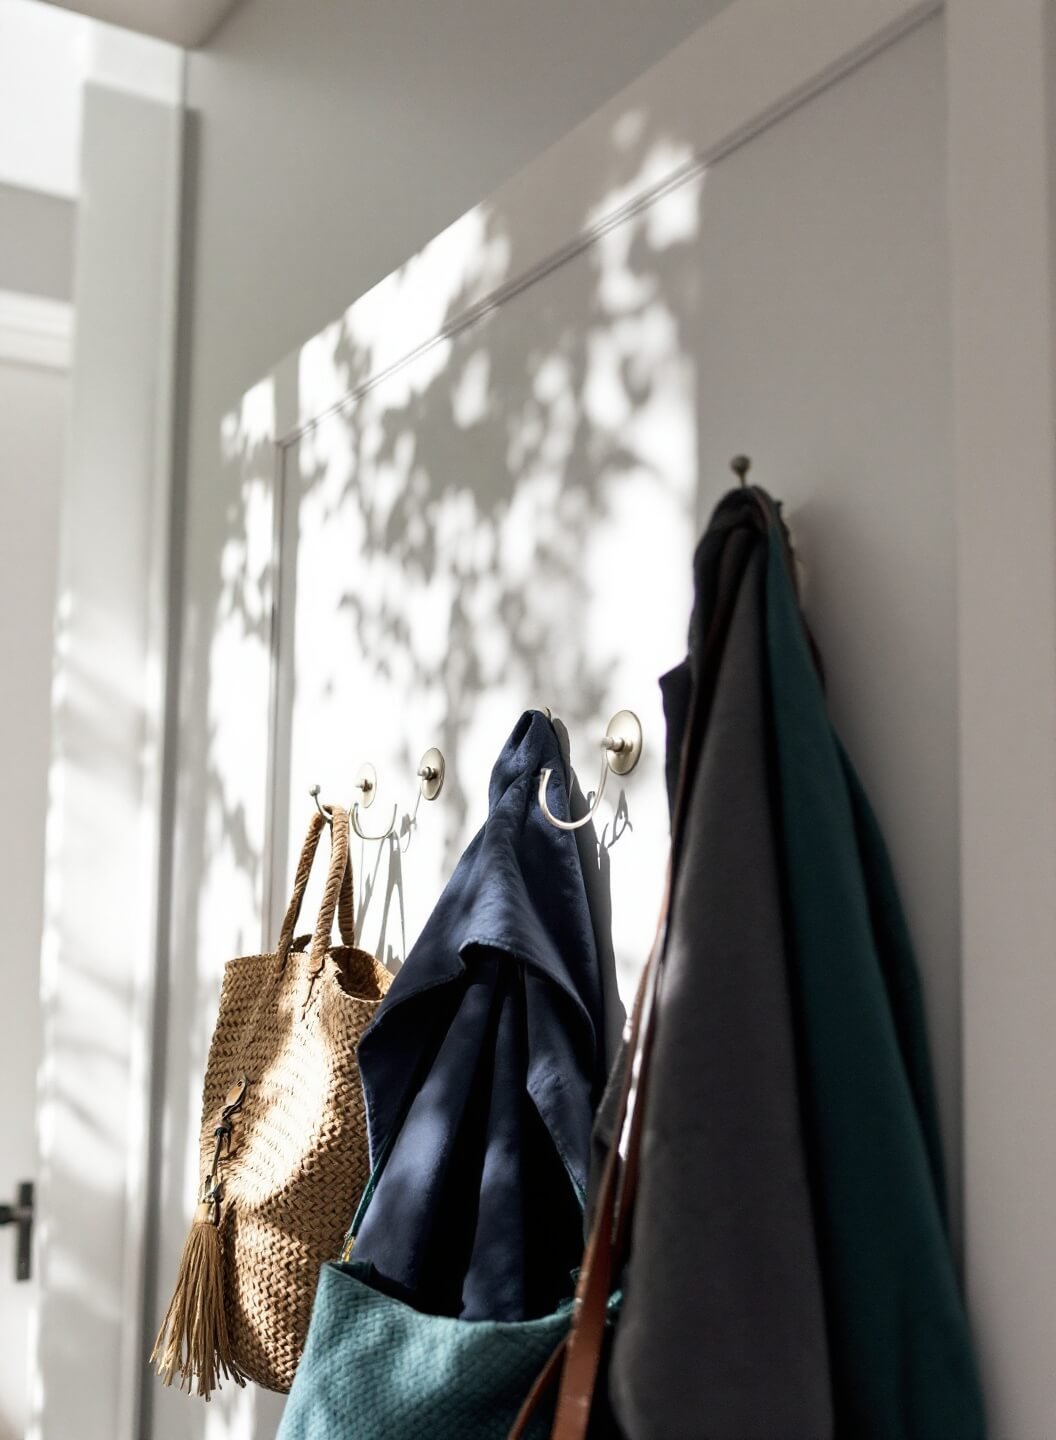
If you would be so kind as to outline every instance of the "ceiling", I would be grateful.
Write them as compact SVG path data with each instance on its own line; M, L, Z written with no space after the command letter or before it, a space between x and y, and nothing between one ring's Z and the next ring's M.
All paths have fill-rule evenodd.
M214 32L239 0L48 0L62 8L192 49L202 45Z

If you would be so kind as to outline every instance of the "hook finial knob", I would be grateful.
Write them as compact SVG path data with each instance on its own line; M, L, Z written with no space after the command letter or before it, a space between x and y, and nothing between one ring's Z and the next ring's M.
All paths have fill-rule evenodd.
M320 800L321 786L317 783L311 787L309 793L314 802L319 813L328 824L332 821L332 812L325 807Z
M421 758L417 772L421 797L428 801L436 800L443 787L446 769L444 756L438 748L430 747Z
M359 805L364 809L369 808L375 801L377 790L377 776L374 767L371 763L365 762L358 771L354 783L354 788L360 792Z
M739 454L732 458L730 462L730 468L737 477L742 487L747 487L747 479L751 466L751 459L747 455Z

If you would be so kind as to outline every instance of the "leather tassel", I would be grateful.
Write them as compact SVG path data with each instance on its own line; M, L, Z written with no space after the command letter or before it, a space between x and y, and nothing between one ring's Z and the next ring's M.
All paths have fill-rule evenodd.
M150 1357L165 1385L171 1385L179 1374L180 1386L208 1400L213 1390L219 1387L220 1375L244 1386L245 1380L232 1359L223 1296L223 1254L218 1226L219 1208L215 1198L200 1202L182 1252L174 1292Z

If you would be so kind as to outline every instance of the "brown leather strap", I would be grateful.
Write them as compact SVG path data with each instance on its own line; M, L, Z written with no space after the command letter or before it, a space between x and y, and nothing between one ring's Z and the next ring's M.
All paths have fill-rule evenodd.
M560 1390L550 1440L585 1440L603 1351L609 1297L624 1268L629 1253L634 1203L638 1180L649 1070L656 1026L656 999L660 982L673 877L690 797L692 768L687 762L690 743L701 743L701 730L707 728L708 686L697 681L686 726L678 783L672 809L672 848L657 934L637 995L627 1047L617 1122L607 1160L580 1276L572 1322L567 1339L553 1356L526 1400L509 1440L520 1440L563 1356ZM729 616L725 610L715 615L704 642L704 669L714 667L721 658ZM772 499L751 486L751 496L764 522L764 532L781 519ZM787 563L795 571L785 526L781 525ZM625 1157L621 1166L619 1152L625 1140Z
M645 1072L647 1068L655 1010L654 999L664 941L670 886L669 874L654 943L641 979L632 1012L614 1132L599 1188L594 1220L582 1263L569 1335L552 1355L524 1401L508 1440L522 1440L528 1425L560 1371L561 1382L551 1440L585 1440L604 1346L609 1299L626 1258L641 1139ZM627 1156L621 1166L620 1157L621 1139L627 1130Z
M544 1367L537 1377L509 1433L508 1440L524 1440L527 1431L527 1427L546 1394L556 1382L561 1370L567 1341L563 1338L549 1356Z
M654 1001L665 935L671 877L667 879L657 932L637 997L619 1110L619 1128L615 1130L603 1177L597 1212L581 1271L574 1317L565 1350L565 1359L551 1440L585 1440L603 1353L609 1299L625 1263L630 1243L630 1225L637 1183L646 1084L656 1008ZM621 1165L620 1143L626 1130L626 1155Z

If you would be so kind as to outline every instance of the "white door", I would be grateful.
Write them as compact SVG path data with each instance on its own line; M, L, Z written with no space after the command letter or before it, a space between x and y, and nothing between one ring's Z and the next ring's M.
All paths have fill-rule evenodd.
M961 1177L956 476L953 468L946 172L946 21L916 5L786 6L739 3L359 302L247 394L225 419L195 535L199 548L187 595L194 699L182 743L175 939L184 962L170 993L167 1121L174 1159L162 1182L160 1231L167 1266L174 1267L194 1190L200 1077L223 954L245 949L260 913L279 909L313 782L346 802L360 761L375 761L385 799L366 818L413 806L414 765L426 744L441 743L450 766L443 796L422 813L408 853L367 846L361 860L365 943L400 958L485 809L487 770L519 707L550 702L571 724L574 757L591 785L600 728L617 705L633 705L646 719L646 757L626 787L634 826L613 857L613 926L625 987L644 951L665 835L654 677L683 647L689 550L739 451L751 452L754 478L786 499L806 575L807 606L830 666L832 710L874 798L891 843L924 973L956 1211ZM226 1394L208 1412L173 1394L158 1399L154 1437L271 1436L278 1402L252 1393ZM278 628L267 634L274 438L284 453ZM276 658L271 822L266 824L260 751L273 653Z
M0 1086L4 1118L0 1133L0 1204L14 1203L19 1185L35 1183L37 1171L36 1088L42 1036L39 991L47 776L50 741L50 695L60 489L67 426L68 374L62 370L0 358L0 670L6 702L0 707L0 905L5 935L3 1002L0 1006ZM35 1252L30 1254L28 1272L17 1276L19 1225L12 1223L0 1229L0 1440L21 1440L27 1424L29 1396L29 1337L37 1292Z
M361 940L392 965L414 942L459 855L486 816L489 768L523 708L548 704L567 724L582 789L598 786L598 744L610 715L627 706L643 718L643 762L625 784L627 829L614 813L620 786L607 793L598 824L624 832L608 858L616 974L627 1004L650 942L662 887L669 824L662 777L664 724L656 678L684 654L693 545L712 507L731 484L730 457L748 450L755 480L785 501L807 575L807 606L829 664L832 711L887 827L922 963L955 1198L959 1173L955 604L944 188L944 30L938 16L918 26L707 167L694 159L693 112L657 119L661 69L587 125L591 148L578 184L567 181L556 150L444 235L302 351L297 375L302 422L284 448L275 794L270 830L272 926L275 930L318 782L326 797L348 803L359 764L376 765L379 803L364 819L370 835L415 810L415 772L425 746L439 745L448 759L445 787L435 806L420 806L405 858L396 845L365 846L358 860ZM242 737L247 721L225 703L216 730ZM568 207L563 236L539 197L545 194ZM539 259L540 213L552 227L553 251Z

